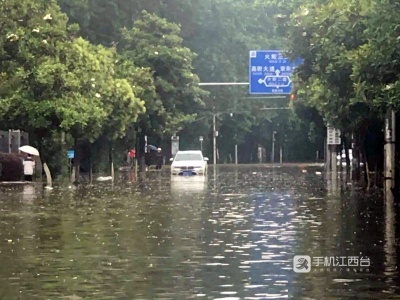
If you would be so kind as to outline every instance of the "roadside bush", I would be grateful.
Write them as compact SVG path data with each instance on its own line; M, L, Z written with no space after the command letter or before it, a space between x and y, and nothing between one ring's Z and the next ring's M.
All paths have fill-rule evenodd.
M5 153L1 153L0 151L0 181L20 181L22 178L23 170L23 166L22 159L16 154L10 153L12 154Z

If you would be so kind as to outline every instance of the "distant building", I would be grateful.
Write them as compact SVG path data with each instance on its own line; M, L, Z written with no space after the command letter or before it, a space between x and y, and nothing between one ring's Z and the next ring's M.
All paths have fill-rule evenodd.
M0 130L0 152L7 153L19 153L19 152L18 148L22 146L30 144L29 143L29 134L25 132L18 130L12 130L4 131Z

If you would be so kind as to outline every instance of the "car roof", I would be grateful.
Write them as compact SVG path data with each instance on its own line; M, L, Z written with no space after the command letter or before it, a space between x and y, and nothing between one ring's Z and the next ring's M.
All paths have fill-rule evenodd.
M203 153L199 150L187 150L181 151L180 149L177 153L177 154L180 153L201 153L199 154Z

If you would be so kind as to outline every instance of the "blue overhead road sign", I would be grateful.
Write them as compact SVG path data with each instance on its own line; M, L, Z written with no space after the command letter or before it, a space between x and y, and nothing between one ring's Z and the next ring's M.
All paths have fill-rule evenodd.
M290 94L292 87L291 75L293 71L301 62L301 60L293 61L293 62L283 56L281 50L264 50L260 51L250 51L249 64L249 94Z

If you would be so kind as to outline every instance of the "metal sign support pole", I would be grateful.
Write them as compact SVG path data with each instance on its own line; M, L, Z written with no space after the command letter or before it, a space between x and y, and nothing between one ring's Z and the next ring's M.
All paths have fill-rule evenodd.
M214 167L216 166L217 162L217 147L216 143L217 143L216 139L217 135L216 128L216 115L214 111L213 114L213 161Z

